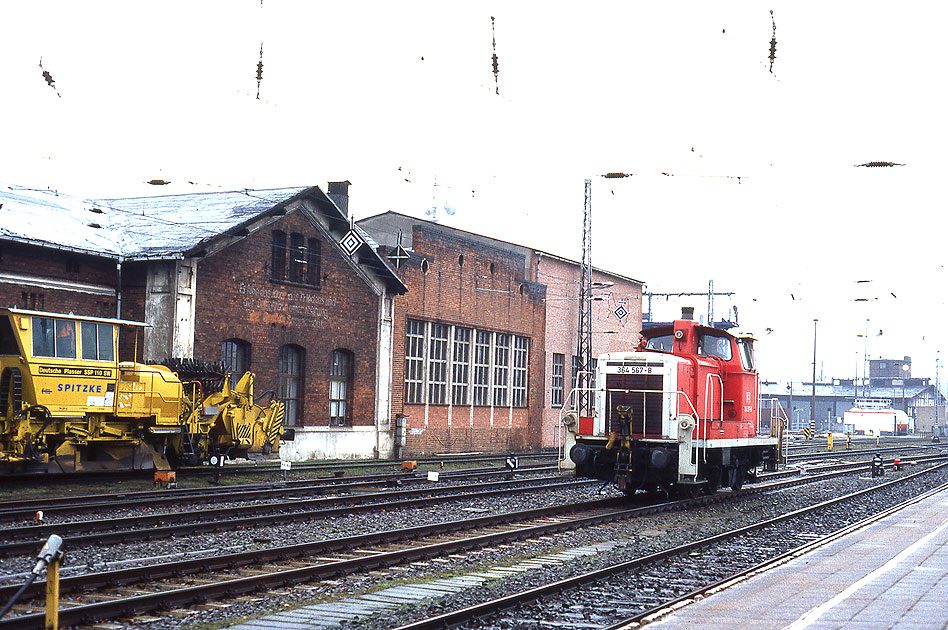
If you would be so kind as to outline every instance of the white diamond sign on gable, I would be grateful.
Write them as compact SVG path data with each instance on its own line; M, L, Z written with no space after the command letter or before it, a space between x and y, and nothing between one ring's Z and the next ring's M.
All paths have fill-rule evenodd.
M628 311L621 305L617 308L616 308L614 312L617 317L621 320L626 316L628 315Z
M354 255L364 242L358 234L354 230L350 230L340 241L339 243L343 250L350 256Z

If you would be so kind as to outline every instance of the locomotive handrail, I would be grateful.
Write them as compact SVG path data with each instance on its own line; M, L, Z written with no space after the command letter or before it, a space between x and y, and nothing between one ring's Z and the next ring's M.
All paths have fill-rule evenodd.
M724 419L724 385L722 377L717 373L710 373L706 375L705 396L705 415L708 420L713 420L713 417L708 417L712 414L711 403L715 378L719 381L720 385L721 398L719 418L722 422ZM703 451L702 456L702 461L707 463L707 442L709 438L708 431L708 427L706 424L705 429L705 435L702 444Z
M564 422L565 417L571 413L576 412L578 421L579 413L578 404L574 404L574 398L582 391L587 391L593 394L597 391L595 384L595 374L589 370L577 373L576 383L580 382L579 376L583 374L590 374L594 383L593 387L572 387L564 398L564 402L561 408L555 432L556 444L558 459L562 460L565 456L565 441L562 436L567 426Z

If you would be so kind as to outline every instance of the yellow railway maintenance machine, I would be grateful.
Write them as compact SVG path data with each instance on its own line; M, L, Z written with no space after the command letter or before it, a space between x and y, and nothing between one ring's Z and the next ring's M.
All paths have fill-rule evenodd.
M9 308L0 310L0 468L46 466L51 472L80 470L168 468L172 465L194 465L212 459L278 451L284 416L283 404L273 399L267 408L254 403L252 373L246 373L232 389L226 377L221 391L206 395L198 382L183 382L169 367L118 360L119 329L130 328L136 333L147 324L123 320L74 316Z

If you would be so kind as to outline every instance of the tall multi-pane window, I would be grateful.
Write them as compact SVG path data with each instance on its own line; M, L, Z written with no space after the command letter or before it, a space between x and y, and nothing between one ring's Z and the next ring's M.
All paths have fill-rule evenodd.
M442 324L432 323L430 327L428 366L428 402L432 404L446 404L447 380L447 366L448 326Z
M321 262L321 243L318 239L312 238L307 239L306 266L306 274L305 283L319 288L320 284Z
M231 374L231 385L234 385L244 374L249 368L249 357L250 343L236 338L222 341L222 361L226 370Z
M296 233L291 233L290 238L289 261L289 271L288 278L290 282L302 283L305 277L307 258L307 252L304 244L305 240L302 234Z
M405 402L416 404L424 402L423 394L424 388L424 364L425 360L424 345L425 322L418 320L407 320L406 343L405 396Z
M490 341L491 333L487 331L477 330L475 335L474 356L473 395L473 405L489 406L490 382Z
M349 415L348 400L352 371L352 353L346 350L334 350L331 355L330 376L330 387L329 400L330 404L329 415L329 426L343 426L349 424Z
M528 344L527 338L519 336L515 336L513 346L512 369L511 405L515 407L527 407L527 366Z
M468 384L470 371L471 334L473 329L461 327L455 327L452 367L452 404L457 405L468 405Z
M552 370L551 393L551 404L556 407L562 406L564 401L564 379L565 355L561 353L552 353Z
M274 280L284 280L286 276L286 233L278 230L272 232L271 239L271 278Z
M286 232L276 230L271 233L271 279L276 280L310 285L318 288L320 284L321 258L321 242L316 238L308 238L299 233L291 233L288 238Z
M284 403L286 412L285 423L289 425L297 424L301 417L302 407L302 392L301 379L304 357L302 348L294 345L285 345L280 348L279 355L279 373L278 398Z
M508 402L508 385L510 353L510 334L505 334L497 333L495 337L493 383L493 406L507 406Z
M418 320L408 320L406 330L405 404L415 404L497 406L527 407L529 338L504 333Z

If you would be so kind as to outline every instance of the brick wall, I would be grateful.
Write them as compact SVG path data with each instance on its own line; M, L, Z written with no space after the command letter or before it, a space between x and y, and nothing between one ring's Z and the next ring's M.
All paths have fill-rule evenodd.
M115 317L116 302L114 292L116 274L114 260L0 240L0 274L4 274L0 286L0 304L6 307L15 307L59 313L70 313L88 316ZM40 286L30 278L51 280L75 284L76 291ZM83 289L81 285L93 285L111 294L101 295Z
M198 266L195 326L195 359L221 361L221 343L233 337L250 343L250 370L256 374L255 394L278 389L278 361L281 345L292 344L304 349L301 420L304 425L327 426L329 421L329 377L331 352L336 349L349 350L354 358L349 402L352 425L373 425L375 420L375 389L379 299L331 244L326 242L308 218L300 212L292 212L277 222L201 261ZM271 279L271 234L273 229L319 239L321 259L319 287Z
M578 263L542 255L537 266L538 281L547 285L546 342L546 359L544 379L543 447L558 446L555 430L563 407L552 403L552 353L564 354L564 404L569 404L568 396L572 380L572 357L577 354L580 269ZM640 336L642 315L642 285L594 270L592 282L610 283L613 285L592 291L596 300L592 302L591 316L593 333L592 353L594 358L601 353L632 350L636 347ZM621 305L627 314L620 319L615 312Z
M543 392L542 374L544 369L544 287L523 279L524 261L522 256L447 233L436 226L416 225L412 235L412 256L399 268L399 275L408 287L408 294L396 298L393 363L393 414L407 415L406 455L469 450L494 452L538 448ZM475 328L529 338L527 407L415 404L405 404L405 377L406 327L409 319Z

